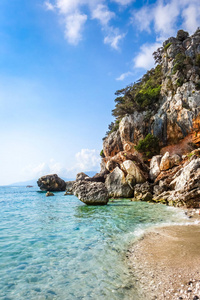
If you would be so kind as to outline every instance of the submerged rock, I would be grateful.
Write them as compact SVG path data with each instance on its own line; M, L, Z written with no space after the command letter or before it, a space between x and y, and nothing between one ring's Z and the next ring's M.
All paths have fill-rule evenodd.
M76 181L73 186L74 195L78 197L78 199L88 205L105 205L107 204L109 199L108 192L106 188L104 183L100 182L94 182L82 180L83 181L79 180L81 181Z
M52 175L48 175L42 176L42 177L38 179L37 183L41 190L46 191L65 191L66 185L65 181L60 178L59 178L57 174L50 174Z
M55 195L51 192L49 191L48 191L47 190L46 197L53 196Z

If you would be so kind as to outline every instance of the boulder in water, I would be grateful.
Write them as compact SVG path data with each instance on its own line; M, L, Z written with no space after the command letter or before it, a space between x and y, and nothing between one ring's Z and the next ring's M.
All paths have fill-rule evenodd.
M57 174L50 174L52 175L48 175L42 176L42 177L38 179L37 183L41 190L46 191L65 191L66 187L66 185L65 181L60 178L59 178Z
M105 205L107 204L109 199L108 192L106 188L104 183L100 182L87 181L83 180L79 180L78 182L77 180L73 186L74 195L78 197L78 199L88 205Z

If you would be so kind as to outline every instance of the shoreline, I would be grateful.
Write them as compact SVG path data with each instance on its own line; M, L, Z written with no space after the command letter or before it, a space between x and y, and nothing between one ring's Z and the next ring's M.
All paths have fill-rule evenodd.
M152 228L148 230L130 246L126 256L128 261L128 265L136 283L136 287L141 295L141 299L151 300L156 299L160 300L167 299L171 300L180 299L190 299L195 300L200 299L200 221L200 216L193 210L186 211L189 217L193 214L193 216L191 224L172 225Z

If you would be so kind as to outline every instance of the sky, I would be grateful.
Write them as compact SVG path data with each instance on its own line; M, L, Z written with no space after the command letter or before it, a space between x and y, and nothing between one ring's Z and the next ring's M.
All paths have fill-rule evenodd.
M139 79L146 71L154 66L152 54L169 36L176 36L177 30L182 29L186 30L192 35L200 24L200 9L199 0L144 1L128 0L38 0L31 1L22 0L0 0L0 136L1 140L0 153L0 185L4 185L37 178L45 174L56 173L61 177L74 178L77 172L86 171L100 171L100 158L99 154L102 148L102 140L109 125L113 120L111 112L114 107L115 91L125 87Z

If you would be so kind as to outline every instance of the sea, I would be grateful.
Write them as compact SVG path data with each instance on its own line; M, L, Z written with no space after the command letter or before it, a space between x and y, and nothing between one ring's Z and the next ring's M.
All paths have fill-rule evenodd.
M121 199L110 201L107 206L86 206L74 196L64 196L64 192L57 192L54 197L46 197L44 192L40 192L37 187L30 188L14 187L0 187L0 299L7 300L41 300L45 299L74 300L78 299L93 300L138 300L138 292L135 286L133 270L128 266L126 255L129 248L145 231L154 226L158 226L174 224L183 224L188 221L186 216L182 210L159 204L151 204L144 202L132 202L128 199Z

